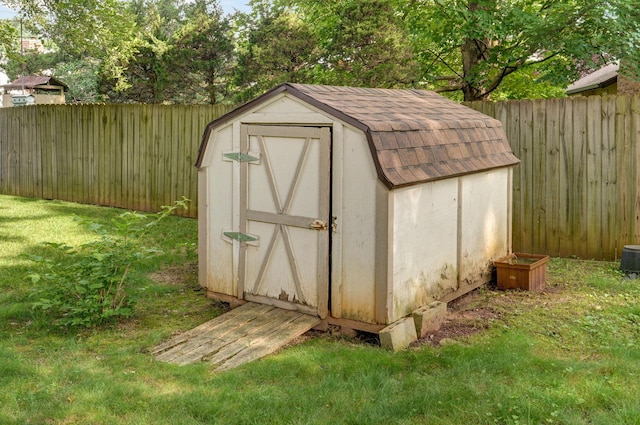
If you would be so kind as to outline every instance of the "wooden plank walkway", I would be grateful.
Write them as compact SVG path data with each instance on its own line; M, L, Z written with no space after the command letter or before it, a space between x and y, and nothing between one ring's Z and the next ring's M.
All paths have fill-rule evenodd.
M297 312L249 302L199 326L183 333L153 348L151 352L158 360L183 365L204 360L218 366L216 370L224 371L260 358L272 353L320 323L320 318Z

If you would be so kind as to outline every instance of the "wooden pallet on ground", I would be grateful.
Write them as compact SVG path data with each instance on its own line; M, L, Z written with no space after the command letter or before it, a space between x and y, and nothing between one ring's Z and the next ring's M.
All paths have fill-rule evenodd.
M241 306L177 336L153 348L151 352L158 360L183 365L203 361L209 362L217 366L217 370L227 370L260 358L272 353L320 323L320 318L297 312L250 302Z

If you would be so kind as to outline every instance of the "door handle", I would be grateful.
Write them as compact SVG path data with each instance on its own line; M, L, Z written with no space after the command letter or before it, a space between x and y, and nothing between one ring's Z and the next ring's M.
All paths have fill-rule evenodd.
M310 224L310 228L316 230L320 231L321 230L327 230L327 223L321 220L315 220Z

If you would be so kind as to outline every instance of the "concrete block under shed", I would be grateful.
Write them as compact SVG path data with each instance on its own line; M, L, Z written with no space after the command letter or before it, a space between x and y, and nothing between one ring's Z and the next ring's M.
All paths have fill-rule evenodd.
M398 351L403 349L410 345L413 342L417 340L417 334L414 320L410 316L399 320L381 330L379 334L380 342L382 347L394 351Z
M439 330L446 316L447 306L444 302L435 301L414 311L412 315L415 325L417 336L421 338L432 332Z

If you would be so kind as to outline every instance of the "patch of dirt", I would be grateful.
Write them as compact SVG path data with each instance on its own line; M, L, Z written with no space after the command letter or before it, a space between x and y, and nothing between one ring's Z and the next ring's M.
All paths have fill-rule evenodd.
M413 346L427 344L438 346L444 340L458 340L487 329L492 321L500 319L501 314L498 310L491 307L491 303L487 304L492 298L484 297L477 290L469 293L449 303L447 307L447 314L442 325L438 331L429 334L415 342Z
M149 275L149 278L158 283L162 284L183 286L193 280L194 276L197 276L197 263L193 262L189 262L184 264L165 267L160 270Z
M569 301L572 297L567 293L566 288L551 284L547 284L540 291L498 290L494 284L476 289L449 303L447 307L447 314L443 323L439 330L416 341L413 346L428 344L436 346L463 340L469 336L483 331L489 328L493 322L502 320L515 310L526 311L534 308L552 306Z
M439 330L420 339L417 343L422 344L440 345L442 340L457 340L479 332L488 328L491 321L499 318L500 314L488 308L478 308L472 310L459 312L457 311L448 311L447 315L444 322Z

